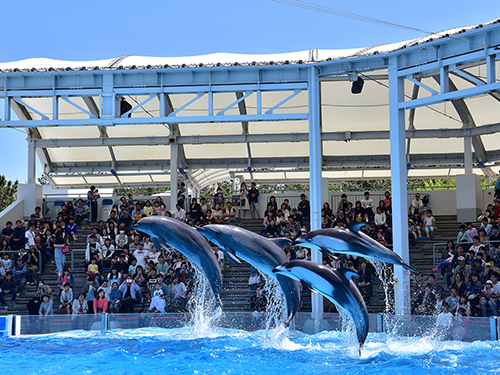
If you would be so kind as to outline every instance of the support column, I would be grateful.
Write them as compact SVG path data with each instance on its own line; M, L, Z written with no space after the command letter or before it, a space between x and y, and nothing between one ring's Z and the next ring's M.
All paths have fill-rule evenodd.
M393 250L407 262L409 262L407 191L405 136L405 109L399 109L398 104L404 101L404 79L398 76L398 57L391 57L389 66L390 141L391 163L391 173L393 228ZM410 314L410 292L409 272L402 267L394 266L395 278L395 313L399 316Z
M27 184L32 184L36 183L36 158L35 145L33 139L29 138L28 139L28 158L27 179Z
M171 143L170 146L170 185L171 189L170 202L170 210L173 214L176 210L177 198L177 189L178 177L177 173L178 167L178 147L177 143Z
M479 176L473 174L472 151L472 137L468 135L464 137L464 175L456 175L456 193L457 221L462 222L476 221L479 214L482 210L483 205L482 202L482 193Z
M470 136L465 136L464 139L464 154L465 174L472 174L472 137Z
M310 229L313 230L321 229L321 188L322 166L321 121L321 113L320 86L317 67L311 66L309 69L308 83L309 115L309 159L310 179L309 183L310 213ZM312 293L311 297L312 301L312 319L318 321L322 319L323 311L323 298L321 294L317 293ZM322 257L320 251L315 249L311 249L311 261L322 264Z

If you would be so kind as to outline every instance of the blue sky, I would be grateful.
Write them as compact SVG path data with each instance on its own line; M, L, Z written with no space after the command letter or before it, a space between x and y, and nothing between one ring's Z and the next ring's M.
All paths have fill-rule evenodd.
M382 26L298 8L268 0L195 0L173 1L88 0L84 1L58 0L2 1L2 28L4 35L0 51L0 62L14 61L34 57L43 57L67 60L89 60L111 58L129 54L152 56L184 56L220 52L249 53L277 53L319 48L330 49L364 47L412 39L424 35L415 32ZM388 0L381 2L362 0L347 2L327 0L312 0L312 2L344 11L430 31L435 31L487 22L500 14L500 1L483 1L480 6L472 6L470 0L457 0L450 2L423 0L416 2ZM27 149L26 134L12 129L0 129L0 136L4 147L0 147L0 158L5 161L0 168L0 174L26 182ZM0 106L0 119L4 115Z

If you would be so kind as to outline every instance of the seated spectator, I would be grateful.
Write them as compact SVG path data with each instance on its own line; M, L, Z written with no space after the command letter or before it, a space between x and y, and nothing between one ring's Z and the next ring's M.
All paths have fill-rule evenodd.
M97 289L92 278L87 279L87 283L84 287L82 292L84 295L88 305L88 313L90 314L94 313L93 304L94 299L97 294Z
M176 275L173 280L172 289L174 296L173 302L178 304L184 309L186 302L186 295L187 289L184 283L183 282L179 282L179 279Z
M447 304L452 314L457 311L457 307L459 302L459 297L457 289L454 287L453 286L450 290L451 295L450 296L446 298L446 302L442 304L444 308L445 303Z
M6 240L9 248L11 246L11 242L13 237L14 228L13 230L12 225L13 225L11 221L7 221L6 224L6 228L3 229L1 233L2 239Z
M468 242L473 242L473 238L478 235L476 228L473 227L471 222L468 222L467 225L467 231L466 231L468 239Z
M237 224L236 223L236 212L234 208L233 207L231 202L228 202L224 213L224 217L225 221L230 220L233 225Z
M42 298L42 302L40 304L39 311L39 315L42 316L46 316L53 315L53 303L51 299L46 295L45 294Z
M12 241L11 246L13 250L17 250L25 247L25 235L26 229L22 226L22 222L19 220L16 221L16 226L13 230L12 237Z
M422 231L424 228L424 223L419 213L415 213L414 217L413 215L413 220L418 237L422 237Z
M377 232L380 228L381 229L385 232L385 230L387 222L387 217L385 213L383 211L381 207L377 207L377 213L374 218L374 220Z
M117 281L111 281L112 285L110 293L108 303L109 301L109 308L110 312L115 313L116 313L120 312L121 306L121 304L122 294L118 288L120 283Z
M288 217L290 218L291 217L293 218L295 223L297 223L301 226L303 223L303 215L299 212L298 212L297 208L293 208L292 210L292 214Z
M462 274L461 273L457 273L454 278L453 283L451 287L456 289L458 293L458 295L461 295L465 293L466 287L466 282L465 282Z
M372 276L371 269L367 267L367 263L363 261L360 265L360 269L358 272L359 277L356 281L361 294L365 302L367 305L370 301L371 296L373 292Z
M421 312L426 315L435 315L436 300L435 296L432 292L431 287L433 287L429 284L427 284L424 289L424 291L420 293L417 297L417 303Z
M17 260L16 264L13 269L14 279L16 283L16 287L19 295L23 293L27 280L26 276L27 270L26 264L24 264L23 260L20 256Z
M83 220L87 218L88 218L89 214L86 206L83 205L83 201L80 197L77 202L77 206L75 208L75 221L77 226L81 226Z
M141 203L137 202L135 206L135 208L131 213L132 220L135 222L146 216L145 215L144 210L142 210L142 206Z
M420 211L420 209L423 205L422 201L420 198L420 194L418 193L415 194L415 199L413 199L411 204L409 210L410 215L415 215L415 213L419 213Z
M449 240L446 249L442 252L441 259L439 265L434 268L433 271L436 272L439 270L441 271L441 276L445 276L446 268L450 267L454 257L454 244L452 240Z
M353 213L354 221L359 222L361 222L363 217L363 209L361 205L361 201L356 201L355 206L353 210Z
M224 221L223 212L219 203L216 203L214 209L212 213L212 215L214 219L216 224L222 224Z
M308 220L310 216L310 204L308 200L307 201L306 196L305 194L301 194L300 197L301 200L298 205L298 210L302 216L303 218Z
M467 285L464 298L471 302L467 310L468 314L466 315L471 316L471 305L472 307L472 312L475 316L479 316L479 311L477 307L480 303L480 298L482 293L483 285L480 279L480 276L476 273L471 274L471 281Z
M376 241L383 245L383 246L387 246L387 242L384 237L384 231L381 229L376 232Z
M348 223L348 219L343 210L340 210L337 217L336 218L332 224L331 223L332 227L339 227L344 228L346 227Z
M26 261L26 268L27 270L26 275L27 283L30 285L35 285L35 283L37 279L39 267L38 268L39 263L39 260L35 251L35 249L30 249L28 253L28 257Z
M294 216L290 216L288 220L287 229L293 239L295 239L299 237L301 233L301 230L300 223L296 222L295 221L293 217Z
M6 277L4 281L2 283L0 293L0 304L1 304L0 308L2 309L6 309L7 305L3 297L6 295L11 295L11 307L14 307L17 294L17 288L16 281L14 280L12 272L10 272L10 271L6 273Z
M94 313L97 314L107 313L108 311L108 301L106 297L105 296L105 292L103 289L99 289L97 293L97 295L94 299L93 303Z
M327 220L328 218L333 212L328 202L324 202L323 207L321 211L321 215L323 219L323 221ZM346 212L343 210L342 210L342 211Z
M5 273L10 272L12 271L13 267L13 262L11 258L10 260L10 254L8 253L4 253L3 255L3 259L1 259L0 264L3 269L4 269Z
M95 235L91 235L89 243L87 244L87 248L85 253L85 257L86 267L91 261L91 259L95 258L97 262L98 261L102 259L101 245L99 243Z
M73 299L73 291L69 283L66 283L63 290L62 291L60 296L60 300L61 304L59 306L58 310L58 314L61 314L62 309L66 309L68 315L71 314L71 310Z
M434 274L430 274L428 277L427 281L429 286L430 286L431 290L435 295L444 293L443 287L439 284L436 282L436 278Z
M67 206L66 204L62 204L61 206L61 210L57 215L58 217L62 217L64 224L65 224L64 227L69 223L69 218L71 215L67 208Z
M72 305L72 316L75 316L87 314L88 310L88 303L86 299L85 301L85 296L83 293L79 293L76 299L73 300Z
M478 231L479 239L480 243L484 246L489 248L489 240L486 234L486 230L484 228L480 228Z
M345 212L346 217L348 218L351 223L354 219L354 210L352 202L348 202L347 206L347 210Z
M97 260L94 256L88 265L86 272L88 276L88 278L92 278L98 286L101 283L100 276L99 268L97 264Z
M416 245L417 235L414 223L410 218L408 221L408 233L410 246L414 246Z
M482 223L480 227L481 228L485 230L486 237L490 237L492 233L492 226L493 225L489 224L489 220L487 218L483 218L481 221Z
M427 209L426 216L424 219L423 218L425 227L424 227L426 235L431 239L429 240L433 240L434 232L436 229L435 220L433 216L432 215L432 211Z
M308 254L308 250L307 249L303 247L297 246L295 252L295 259L298 260L306 260Z
M482 245L480 241L480 237L478 235L474 235L472 239L472 244L469 249L469 251L474 251L474 253L476 256L479 250Z
M426 286L426 283L424 279L422 274L417 274L416 276L415 283L412 288L412 301L415 301L419 295L423 292Z
M489 305L491 309L494 316L498 316L498 312L497 307L500 303L500 283L498 279L498 273L493 273L491 276L491 280L486 281L486 284L492 284L486 288L485 286L485 291L483 294L483 298L480 299L480 303L482 311L482 316L487 318L487 306Z
M154 312L165 313L165 309L166 305L165 300L165 293L163 292L161 283L157 282L154 286L154 290L152 292L152 297L150 306L148 311Z
M373 221L374 215L374 208L373 201L370 197L370 194L367 190L364 194L364 198L361 202L361 206L363 210L363 217L366 213L368 216L369 221Z

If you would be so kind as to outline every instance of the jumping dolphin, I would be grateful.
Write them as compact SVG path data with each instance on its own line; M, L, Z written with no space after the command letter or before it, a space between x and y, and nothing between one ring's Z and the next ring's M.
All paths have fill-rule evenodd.
M309 261L295 260L276 267L273 272L289 277L296 280L300 280L307 285L313 290L321 294L338 306L345 310L350 315L354 322L356 329L357 338L361 349L367 337L369 324L367 308L363 299L358 289L352 281L351 276L358 276L354 271L344 268L337 270Z
M318 249L328 256L336 253L347 254L376 259L384 262L402 266L406 269L415 272L401 257L362 232L354 230L342 228L326 228L312 231L299 237L293 244L304 247Z
M237 256L270 276L278 281L283 291L286 301L288 312L288 316L285 324L287 326L298 310L300 303L300 291L298 282L272 272L275 267L288 261L283 249L278 246L273 242L257 234L239 227L224 225L210 224L200 228L195 229L208 239L222 248L227 258L233 262L239 263Z
M184 223L175 219L161 216L154 216L141 219L133 226L138 230L152 236L155 246L165 244L167 244L173 247L183 254L202 269L207 277L216 300L217 305L220 305L220 294L222 287L222 277L219 265L212 249L204 237L191 227Z

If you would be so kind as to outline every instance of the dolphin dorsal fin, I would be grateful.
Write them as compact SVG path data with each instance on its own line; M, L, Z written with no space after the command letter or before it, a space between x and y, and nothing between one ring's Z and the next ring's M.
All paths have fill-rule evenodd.
M356 272L348 268L343 268L336 270L349 280L351 280L351 276L352 277L358 278L359 276Z
M241 264L241 262L237 257L234 251L231 249L227 247L223 247L222 249L227 258L234 264Z
M291 244L292 242L293 241L289 239L284 237L280 237L282 238L271 238L267 239L269 240L275 244L280 247L284 247L285 245L289 243Z
M367 225L367 224L362 222L358 222L352 221L354 222L349 223L347 227L349 229L356 232L360 231L361 228Z

